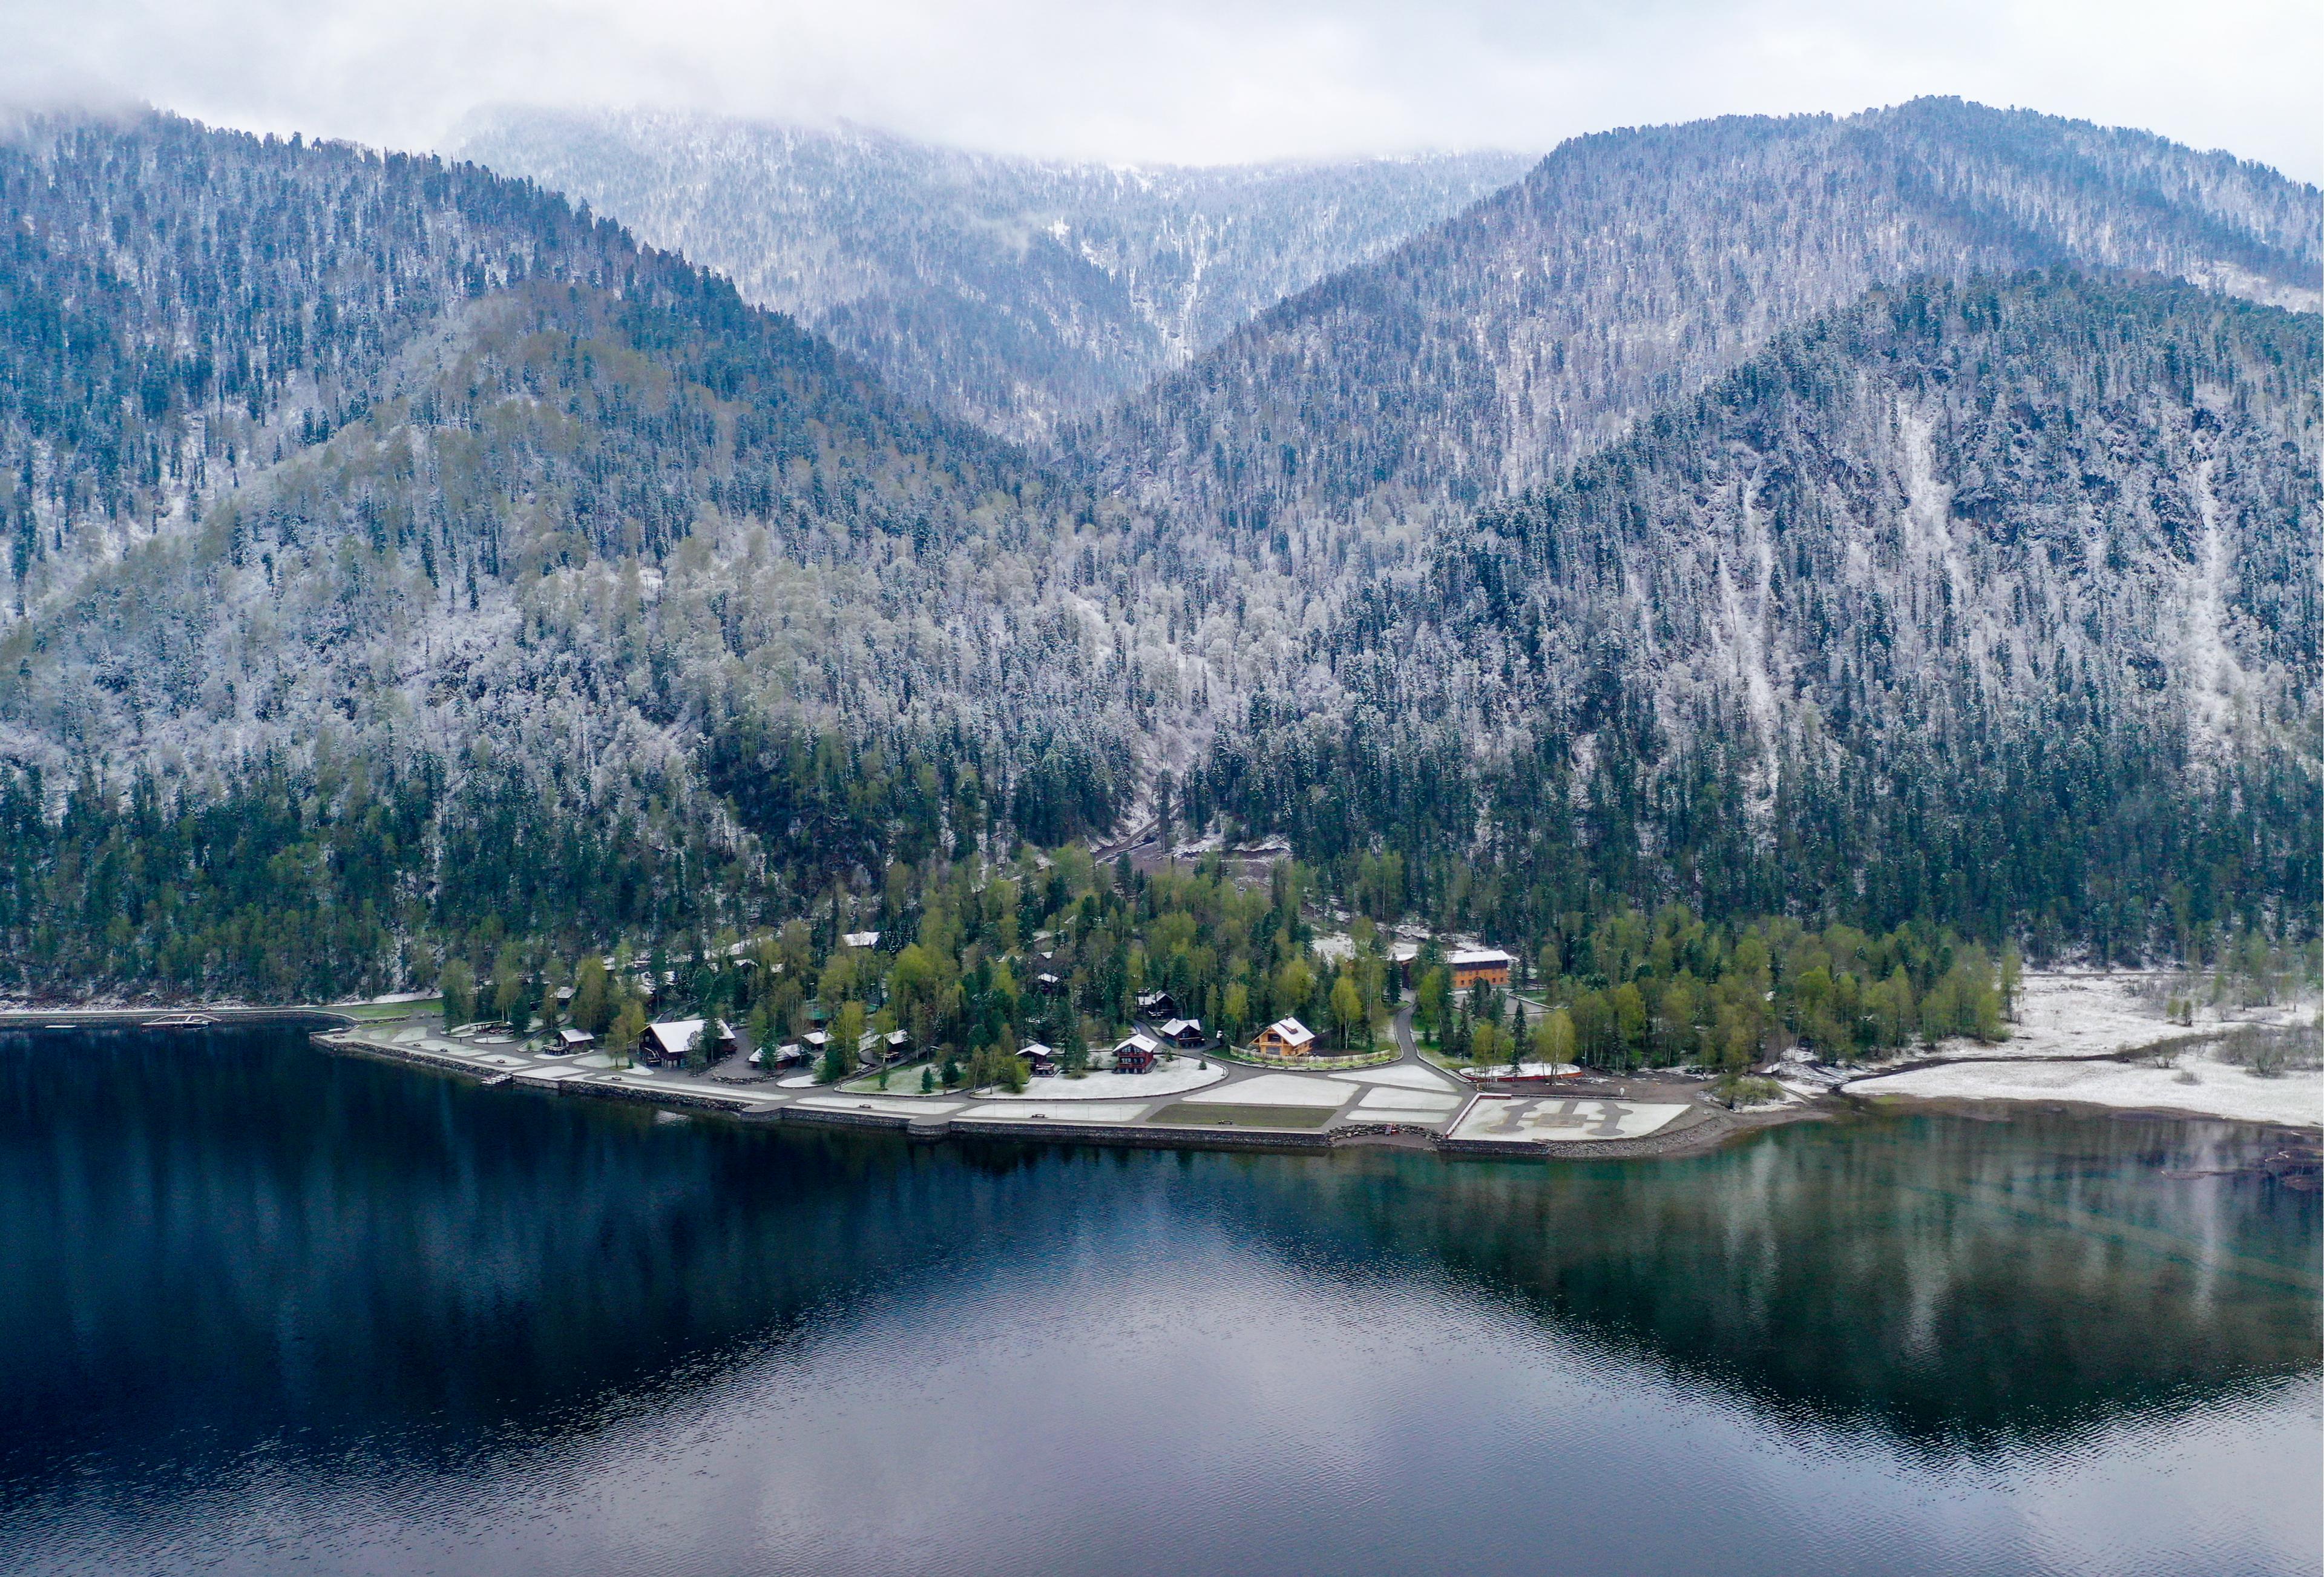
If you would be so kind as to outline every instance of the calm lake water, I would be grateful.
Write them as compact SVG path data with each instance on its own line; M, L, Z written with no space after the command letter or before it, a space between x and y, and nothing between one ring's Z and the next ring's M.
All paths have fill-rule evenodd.
M2266 1153L2249 1130L2137 1119L1871 1117L1789 1127L1693 1160L1547 1166L1366 1151L1323 1157L1128 1152L773 1131L451 1079L312 1051L294 1030L0 1036L0 1566L8 1572L2315 1572L2319 1526L2319 1199L2257 1177L2209 1175Z

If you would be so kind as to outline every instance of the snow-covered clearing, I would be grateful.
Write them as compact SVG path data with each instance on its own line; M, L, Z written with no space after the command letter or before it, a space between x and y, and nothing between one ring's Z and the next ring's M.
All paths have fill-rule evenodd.
M2058 971L2026 973L2021 983L2016 1019L2009 1039L1993 1046L1961 1038L1945 1040L1932 1051L1910 1054L1916 1059L1929 1056L1982 1060L2111 1056L2229 1024L2300 1022L2314 1011L2313 1002L2295 1002L2270 1009L2200 1014L2194 1029L2171 1023L2144 993L2161 977L2147 972Z
M1466 1070L1473 1076L1485 1079L1527 1078L1545 1078L1572 1074L1579 1072L1578 1065L1567 1063L1526 1062L1515 1065L1497 1064L1488 1066L1475 1066Z
M1384 1120L1414 1119L1431 1120L1447 1116L1460 1106L1463 1097L1450 1092L1437 1093L1393 1088L1376 1088L1366 1093L1351 1115Z
M1844 1086L1849 1094L2043 1102L2078 1102L2111 1107L2177 1111L2236 1120L2324 1128L2324 1072L2298 1072L2265 1079L2195 1050L2179 1055L2177 1070L2146 1064L2083 1060L1960 1062L1856 1080Z
M1411 1090L1446 1091L1452 1087L1447 1079L1420 1065L1407 1063L1371 1070L1335 1073L1328 1075L1333 1078L1370 1085L1394 1086Z
M1250 1104L1259 1106L1337 1107L1352 1093L1328 1078L1286 1074L1267 1074L1222 1087L1208 1089L1186 1097L1186 1103Z

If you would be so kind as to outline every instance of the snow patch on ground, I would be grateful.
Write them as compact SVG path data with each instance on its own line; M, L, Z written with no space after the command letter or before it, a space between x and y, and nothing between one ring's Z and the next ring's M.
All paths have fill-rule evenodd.
M1411 1118L1432 1120L1447 1116L1460 1106L1463 1097L1448 1092L1441 1093L1394 1088L1377 1088L1367 1092L1353 1110L1353 1115L1387 1119Z
M1270 1074L1240 1081L1222 1088L1209 1089L1186 1097L1187 1102L1309 1107L1336 1107L1348 1098L1351 1092L1330 1078L1287 1074Z
M1421 1065L1406 1063L1377 1069L1331 1074L1332 1078L1365 1084L1392 1086L1413 1090L1446 1091L1451 1087L1447 1080Z
M2214 1019L2200 1016L2195 1030L2171 1023L2143 993L2160 977L2148 972L2057 971L2028 973L2023 977L2011 1038L1992 1046L1960 1038L1942 1042L1932 1051L1910 1053L1913 1061L1931 1056L1947 1059L2016 1060L2109 1056L2139 1050L2225 1024L2301 1022L2313 1012L2313 1003L2301 1002Z
M980 1091L980 1095L991 1099L1058 1102L1133 1098L1152 1099L1204 1088L1226 1078L1226 1070L1216 1065L1204 1068L1189 1060L1182 1059L1145 1075L1096 1070L1077 1080L1059 1075L1031 1078L1022 1096L1008 1097Z
M2118 1108L2171 1110L2236 1120L2324 1128L2324 1072L2301 1072L2264 1079L2193 1050L2177 1057L2178 1068L2108 1060L1961 1062L1856 1080L1844 1086L1848 1093L1858 1095L2043 1102L2077 1102Z

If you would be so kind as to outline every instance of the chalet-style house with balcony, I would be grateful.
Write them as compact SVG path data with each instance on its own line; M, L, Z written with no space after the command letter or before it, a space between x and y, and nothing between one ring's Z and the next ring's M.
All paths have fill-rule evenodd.
M1295 1018L1284 1018L1262 1029L1253 1042L1253 1049L1264 1055L1282 1056L1304 1056L1310 1054L1315 1043L1314 1034Z
M1120 1073L1144 1074L1153 1071L1164 1050L1160 1042L1147 1035L1140 1033L1132 1035L1117 1045L1112 1053L1113 1070Z

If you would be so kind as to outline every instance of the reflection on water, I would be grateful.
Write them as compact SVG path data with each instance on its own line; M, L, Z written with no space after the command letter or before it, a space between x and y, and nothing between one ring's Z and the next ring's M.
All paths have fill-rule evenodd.
M1179 1571L2313 1572L2319 1541L2319 1199L2251 1177L2163 1176L2233 1168L2265 1146L2226 1126L2026 1115L2008 1122L1871 1117L1790 1128L1692 1160L1549 1167L1366 1151L1327 1157L1148 1153L761 1131L317 1055L289 1031L0 1038L0 1567L32 1570L1071 1572Z

